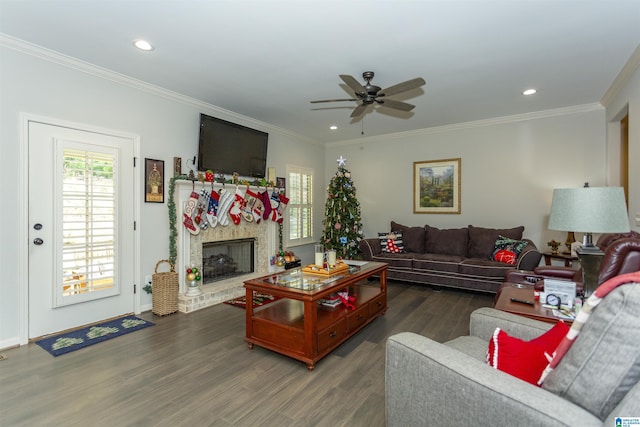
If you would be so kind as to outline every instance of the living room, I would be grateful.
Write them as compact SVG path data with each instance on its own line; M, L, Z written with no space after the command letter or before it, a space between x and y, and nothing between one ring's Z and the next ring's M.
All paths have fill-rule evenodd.
M554 109L494 117L378 136L367 136L367 126L375 117L365 119L363 136L324 143L267 123L97 67L9 36L2 36L2 135L5 166L2 170L2 192L10 209L3 210L2 235L7 242L26 242L24 230L29 228L24 183L25 155L23 151L25 115L38 119L53 119L62 125L84 124L94 129L108 129L136 136L139 146L135 157L165 160L167 177L173 157L191 159L197 151L199 113L204 113L270 132L267 166L275 168L277 176L282 176L290 164L314 170L314 217L322 219L328 181L336 170L336 159L343 155L357 188L363 214L364 235L369 237L388 230L390 220L410 225L429 224L440 228L463 227L469 224L500 228L525 225L524 235L544 250L549 239L563 239L564 234L546 229L552 190L561 187L577 187L588 181L591 186L620 186L619 119L629 113L629 165L637 164L639 144L640 62L638 48L633 52L599 99L585 104L569 105ZM412 187L413 161L461 158L461 213L456 215L421 215L413 213ZM22 344L29 338L25 323L28 291L26 276L28 245L3 245L0 254L3 275L0 303L0 349ZM139 220L138 273L134 280L140 287L158 260L166 258L169 244L167 204L150 204L140 201L137 205ZM640 212L640 200L637 195L638 170L629 167L629 213ZM151 296L139 292L136 297L136 311L150 310ZM304 261L311 262L313 245L291 247ZM314 235L321 235L322 221L315 221Z

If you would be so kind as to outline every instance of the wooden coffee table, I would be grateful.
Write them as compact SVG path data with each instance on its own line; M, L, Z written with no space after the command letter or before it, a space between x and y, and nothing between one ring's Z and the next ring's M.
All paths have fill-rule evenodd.
M246 341L250 349L257 345L304 362L309 370L313 370L317 361L324 357L346 340L386 311L387 296L386 287L387 263L368 262L363 265L332 276L322 276L304 273L301 268L294 269L244 282L247 301L252 301L253 291L283 297L281 299L262 307L253 308L251 304L246 305ZM340 290L349 290L350 295L355 295L354 309L350 309L341 304L336 307L327 307L320 304L320 300ZM380 276L379 285L365 282L371 276Z
M533 285L527 285L511 283L510 286L504 286L501 291L500 295L494 307L499 310L550 323L556 323L560 318L553 315L552 309L547 308L534 299L534 289ZM534 305L529 305L511 301L512 298L535 302ZM570 324L574 321L562 318L565 323Z

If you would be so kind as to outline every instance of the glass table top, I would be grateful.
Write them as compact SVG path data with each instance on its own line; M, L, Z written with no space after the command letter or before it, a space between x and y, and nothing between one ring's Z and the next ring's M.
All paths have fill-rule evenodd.
M294 289L305 290L316 290L334 283L335 282L360 270L360 266L349 266L349 270L347 271L326 277L319 275L304 273L301 268L297 268L289 270L269 276L263 278L262 281L270 284Z

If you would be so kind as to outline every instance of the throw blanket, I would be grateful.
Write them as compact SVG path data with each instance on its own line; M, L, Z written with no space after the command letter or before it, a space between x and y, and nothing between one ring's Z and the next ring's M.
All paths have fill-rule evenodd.
M619 286L627 283L640 282L640 271L613 277L597 287L593 294L584 302L581 310L578 314L566 336L565 336L552 356L547 356L550 362L538 381L538 385L541 385L551 371L558 365L560 361L570 348L594 309L602 300L607 295L614 289Z

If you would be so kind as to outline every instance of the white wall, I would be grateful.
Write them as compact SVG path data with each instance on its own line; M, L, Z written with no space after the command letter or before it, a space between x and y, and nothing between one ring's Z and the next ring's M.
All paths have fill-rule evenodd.
M465 227L469 224L482 227L503 228L525 225L524 236L533 240L540 249L547 250L546 242L552 238L564 241L567 233L548 230L547 224L553 188L580 187L587 181L593 186L605 186L605 143L604 108L594 105L566 109L431 129L379 138L365 138L332 144L326 150L327 178L335 172L337 158L341 155L347 158L347 168L351 171L361 206L365 237L376 237L378 232L388 231L390 219L406 225L429 225L440 228ZM461 158L461 214L414 214L412 197L413 187L413 161Z
M196 155L199 124L199 116L201 112L269 132L268 166L275 167L277 176L284 176L286 164L292 164L313 169L318 173L316 194L321 197L324 178L324 146L274 127L146 85L132 81L93 67L54 55L48 60L43 58L40 51L32 47L19 45L26 53L4 46L0 47L0 133L2 160L0 171L0 191L2 195L2 208L0 212L0 322L0 349L19 343L19 333L26 327L20 324L21 312L25 305L20 290L28 282L20 268L21 262L26 262L29 244L21 241L19 228L28 226L26 218L22 218L21 206L26 196L20 182L23 175L20 155L21 133L20 113L26 113L140 136L140 157L165 160L165 177L172 177L173 157L183 157L183 172L188 171L185 160ZM157 260L169 258L168 237L169 233L167 204L144 203L141 199L139 203L140 219L140 277L134 279L141 288L145 275L152 274ZM151 296L140 291L141 309L150 308ZM144 167L140 167L138 171L143 182ZM316 216L323 214L321 206Z
M620 140L619 121L627 113L629 117L629 150L628 205L630 216L630 225L632 230L640 232L640 168L637 167L640 163L640 46L635 53L625 68L625 72L621 73L620 78L614 84L606 105L606 118L608 129L607 140L609 176L610 185L620 185L619 166Z

